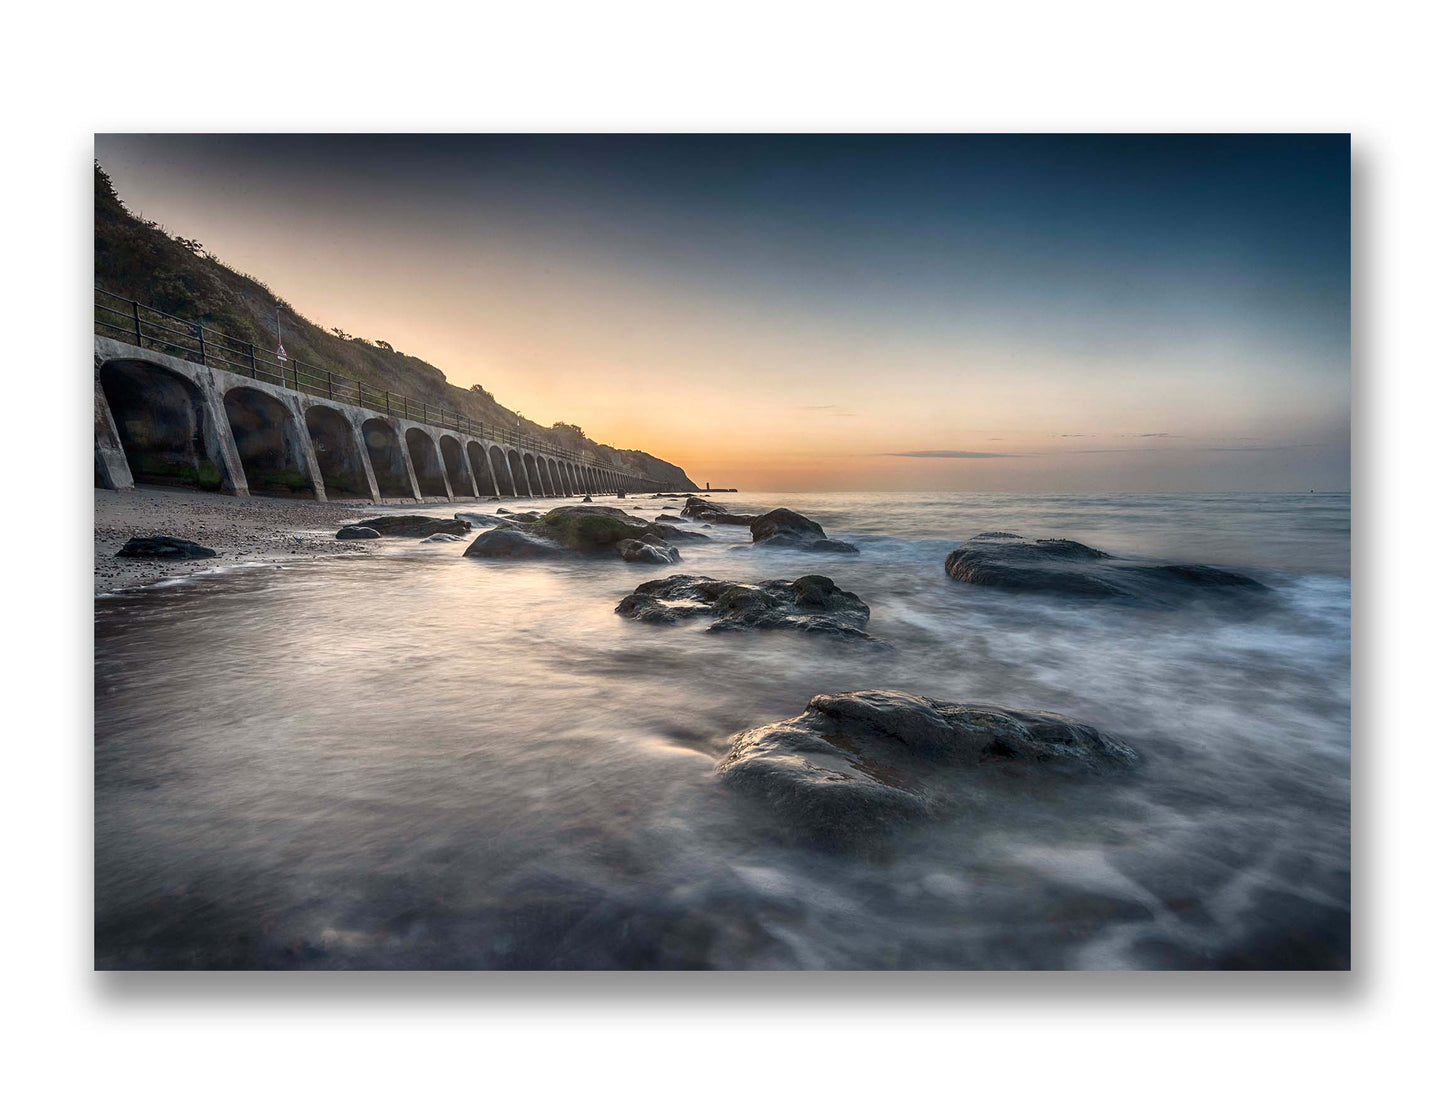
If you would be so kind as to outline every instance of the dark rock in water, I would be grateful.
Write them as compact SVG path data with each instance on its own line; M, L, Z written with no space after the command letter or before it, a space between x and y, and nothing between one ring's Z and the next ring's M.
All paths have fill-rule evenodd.
M779 508L753 518L749 526L755 546L805 552L857 554L859 549L849 543L828 539L822 526L803 515L785 508Z
M1008 533L983 533L965 542L946 556L945 572L961 582L1011 591L1172 604L1211 593L1230 591L1240 595L1261 595L1269 588L1247 576L1203 565L1160 565L1122 559L1072 540L1048 539L1031 541Z
M623 561L648 564L668 564L678 562L681 557L677 550L669 546L657 547L635 539L626 539L618 543L617 548Z
M753 515L732 514L723 507L699 497L689 495L680 512L682 517L723 524L743 526L750 525L753 520Z
M464 552L464 556L490 559L525 560L555 558L565 554L564 550L553 543L532 535L520 528L510 526L490 530L478 536Z
M504 525L508 522L497 516L464 511L453 514L455 518L469 523L476 528L488 528L499 525Z
M724 632L748 629L793 631L867 641L876 640L863 630L870 617L869 607L855 594L838 588L829 577L817 575L803 576L793 581L773 580L752 584L713 579L703 576L675 575L642 583L615 608L618 614L643 623L672 624L704 615L715 618L708 632Z
M514 523L528 523L537 521L541 516L537 511L521 511L508 514L507 521Z
M859 549L850 543L826 538L811 540L784 534L780 534L757 541L753 546L740 546L739 550L746 550L750 547L756 547L815 553L826 553L859 554Z
M471 523L456 518L444 519L420 515L385 515L376 518L360 521L356 525L373 529L385 537L425 537L437 533L450 533L462 536L472 529Z
M844 837L931 815L950 804L949 781L960 773L1007 765L1032 770L1098 770L1128 767L1139 758L1130 747L1089 727L1052 714L1026 713L986 706L945 702L891 689L814 696L801 716L738 733L716 769L723 781L766 802L800 827L827 837Z
M455 534L447 533L436 533L422 539L420 543L443 543L458 542L466 539Z
M486 501L500 501L500 497L495 495L489 497Z
M614 556L631 562L652 563L671 563L680 560L680 554L670 545L664 528L613 507L599 506L557 507L543 515L529 512L509 515L504 524L524 540L510 538L485 543L479 538L466 554L489 558L537 558L565 554ZM632 545L646 546L654 551L640 551Z
M120 557L158 559L198 559L216 557L217 551L186 539L167 536L155 537L131 537L115 555Z
M338 530L334 539L342 540L375 539L380 538L380 533L373 528L361 525L347 525Z
M593 501L592 496L589 494L582 496L581 502L585 503L589 503Z
M794 511L784 508L778 508L754 518L749 527L755 542L780 535L806 540L824 539L827 535L821 525Z
M500 507L495 511L497 515L508 515L512 513L510 510Z

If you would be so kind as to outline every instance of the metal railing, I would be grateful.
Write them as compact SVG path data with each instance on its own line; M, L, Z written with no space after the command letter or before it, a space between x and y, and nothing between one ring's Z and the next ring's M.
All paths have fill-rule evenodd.
M271 351L213 329L95 287L95 332L210 367L214 367L295 391L490 440L615 473L661 487L661 483L629 470L610 466L575 450L565 449L511 427L481 421L442 406L384 390Z

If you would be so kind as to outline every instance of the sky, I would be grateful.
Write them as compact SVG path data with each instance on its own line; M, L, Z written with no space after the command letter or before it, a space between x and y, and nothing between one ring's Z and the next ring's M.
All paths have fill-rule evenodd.
M378 340L432 362L460 387L479 383L536 423L578 423L594 440L647 451L683 466L696 482L763 490L1204 491L1348 490L1350 480L1350 149L1347 135L696 135L97 135L96 155L131 210L203 245L233 267L260 278L313 322Z

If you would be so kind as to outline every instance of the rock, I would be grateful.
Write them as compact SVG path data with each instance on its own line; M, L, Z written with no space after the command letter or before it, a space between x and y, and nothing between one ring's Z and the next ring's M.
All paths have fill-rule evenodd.
M828 539L821 525L794 511L783 507L752 518L749 524L755 546L804 552L857 554L859 550L850 543Z
M592 496L589 494L583 496L581 500L584 503L589 503L593 501Z
M1166 605L1220 592L1259 597L1269 589L1248 576L1198 564L1163 565L1119 558L1076 541L1057 539L1028 540L1012 533L992 532L980 534L954 549L945 559L945 573L961 582L1015 592L1027 592L1076 597L1113 599Z
M372 539L378 539L381 534L373 528L361 525L347 525L338 530L334 539L343 540Z
M699 497L689 495L680 512L682 517L717 523L744 526L749 525L753 519L752 515L732 514L723 507Z
M779 535L786 536L808 541L826 538L826 534L821 525L794 511L784 508L779 508L755 517L749 526L755 543Z
M622 559L628 562L663 565L678 562L681 557L677 550L669 546L657 547L635 539L626 539L618 543L617 548Z
M825 837L840 838L932 815L954 804L950 783L982 770L1004 767L1052 772L1127 768L1138 761L1134 749L1089 727L1052 714L1018 712L989 706L945 702L892 689L815 696L800 716L737 733L716 769L723 781L762 800L799 827Z
M663 528L617 508L594 505L559 507L539 516L535 513L511 514L505 523L533 543L527 544L513 540L483 543L479 539L467 553L490 558L514 558L523 554L535 558L557 554L610 555L635 563L676 563L681 555L669 543ZM653 552L638 551L633 545L648 546Z
M213 549L185 539L167 536L131 537L115 555L119 557L157 559L199 559L215 557L218 553Z
M422 539L419 543L440 543L459 542L466 538L450 533L436 533Z
M464 556L489 559L526 560L556 558L565 554L563 549L553 543L533 535L520 528L510 527L491 529L477 537L464 552Z
M354 524L373 529L383 537L425 537L437 533L451 533L461 536L469 532L472 527L471 523L457 518L448 519L436 518L423 515L384 515L376 518L360 521Z
M454 518L467 522L476 528L487 528L507 524L507 521L494 515L490 515L473 512L456 512Z
M704 615L714 618L708 632L727 632L747 629L784 630L877 642L863 628L870 618L870 608L855 594L838 588L829 577L817 575L803 576L793 581L773 580L749 584L689 575L675 575L642 583L616 607L617 614L643 623L672 624Z

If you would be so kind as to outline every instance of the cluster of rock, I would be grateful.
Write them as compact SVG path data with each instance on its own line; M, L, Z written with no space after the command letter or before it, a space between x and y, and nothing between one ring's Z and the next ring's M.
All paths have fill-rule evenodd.
M876 640L863 630L870 617L870 608L856 594L838 588L828 576L806 575L792 581L774 580L751 584L681 574L647 581L623 598L616 608L618 614L635 621L654 624L673 624L700 617L714 618L707 632L725 632L749 629L789 631L867 641Z
M940 812L950 804L950 783L959 773L1013 764L1048 770L1105 770L1132 766L1139 757L1129 746L1089 727L1052 714L1019 712L987 706L940 701L897 690L866 690L814 696L802 715L737 733L715 771L725 782L761 800L795 826L824 837L843 838Z
M1018 592L1029 592L1078 597L1118 599L1155 604L1169 604L1208 594L1259 596L1269 589L1248 576L1198 564L1157 564L1119 558L1076 541L1057 539L1028 540L1016 533L988 532L975 536L950 552L945 561L945 570L950 577L969 584Z
M671 541L708 539L702 534L691 533L676 526L635 518L620 509L600 506L558 507L544 514L512 514L497 522L495 527L477 537L466 550L465 556L490 559L540 559L573 556L614 556L628 562L648 564L677 563L682 557Z

